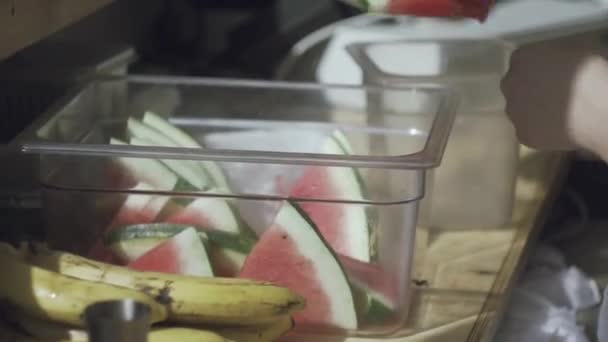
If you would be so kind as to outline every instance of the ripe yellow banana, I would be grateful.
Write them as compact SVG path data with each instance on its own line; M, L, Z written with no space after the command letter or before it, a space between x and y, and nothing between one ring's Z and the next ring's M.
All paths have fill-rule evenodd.
M19 315L18 321L21 328L30 335L38 339L43 340L79 342L88 342L88 335L86 331L54 323L23 315ZM224 342L225 338L218 334L207 330L182 328L152 328L148 336L149 342Z
M32 336L39 339L48 339L69 341L76 342L87 342L88 338L87 331L61 324L51 322L36 318L29 315L14 311L13 318L15 319L16 323L23 331Z
M220 327L209 328L211 329L223 337L230 341L239 342L271 342L276 340L292 329L294 325L293 319L289 316L285 316L274 323L269 325L228 328Z
M29 261L41 267L54 270L68 276L91 281L97 281L122 287L139 290L154 297L159 302L169 306L169 321L178 323L201 324L255 325L272 323L281 318L303 308L305 304L305 299L287 288L272 284L232 278L204 278L149 272L140 272L126 268L93 261L73 254L48 250L41 250L30 253Z
M162 329L154 329L149 333L148 338L149 342L220 342L226 342L226 339L216 333L209 331L196 329L182 328L166 328Z
M158 303L151 297L141 292L106 284L87 281L73 278L30 265L16 257L0 253L0 268L5 276L0 283L0 298L30 315L58 322L80 326L84 325L81 316L87 306L95 302L120 299L132 299L150 306L151 310L151 321L156 322L164 320L167 316L166 308Z

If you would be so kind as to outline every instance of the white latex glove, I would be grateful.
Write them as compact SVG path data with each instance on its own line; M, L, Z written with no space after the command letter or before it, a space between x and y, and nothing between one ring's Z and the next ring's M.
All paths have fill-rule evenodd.
M507 111L516 128L520 141L530 147L543 150L572 150L578 148L586 149L599 155L608 161L608 61L599 55L599 38L595 35L580 35L521 47L512 54L510 68L501 85L507 101Z

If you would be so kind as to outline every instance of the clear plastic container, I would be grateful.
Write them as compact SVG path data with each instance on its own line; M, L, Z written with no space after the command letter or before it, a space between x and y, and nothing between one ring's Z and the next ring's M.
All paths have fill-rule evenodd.
M363 70L365 84L396 87L416 83L445 84L451 86L458 94L461 99L450 140L447 146L442 165L433 171L428 184L428 195L425 199L424 216L420 218L426 225L443 229L475 229L498 228L510 223L513 208L516 175L519 159L519 145L514 128L505 112L505 100L500 89L500 82L508 68L512 45L498 40L433 40L420 39L351 44L347 49Z
M457 98L449 89L436 85L414 85L400 89L212 79L138 76L98 78L78 89L20 136L15 143L23 152L40 155L40 178L44 191L48 238L53 247L109 262L126 264L149 250L129 250L129 244L115 244L110 241L132 242L133 235L112 235L131 227L175 227L176 223L189 225L206 234L220 229L231 236L253 242L247 251L238 250L242 258L223 259L218 256L231 247L211 239L206 249L216 276L238 276L255 254L281 261L296 274L299 267L293 264L318 257L297 254L297 250L333 249L316 264L339 263L346 274L309 273L300 283L305 287L338 279L348 280L357 317L356 324L336 329L320 322L298 324L298 330L340 334L381 336L402 327L407 317L410 292L410 276L419 200L424 196L425 171L439 164L452 126ZM275 249L271 258L262 246L265 237L272 233L279 216L279 230L286 220L297 226L290 233L306 231L319 239L293 241L297 248ZM196 141L188 144L165 128L155 131L164 134L165 141L148 133L141 125L158 129L158 121L150 120L149 110L155 110L160 118ZM383 298L388 314L372 316L368 308L372 298ZM287 202L300 208L297 215L310 218L317 230L291 215L280 215L288 206ZM321 312L333 312L333 318L352 314L353 306L334 307L321 305ZM335 97L364 100L345 104L331 101ZM385 105L386 96L399 97L402 101ZM289 281L291 271L285 273L274 282ZM425 107L411 106L424 98ZM112 137L128 144L112 143Z

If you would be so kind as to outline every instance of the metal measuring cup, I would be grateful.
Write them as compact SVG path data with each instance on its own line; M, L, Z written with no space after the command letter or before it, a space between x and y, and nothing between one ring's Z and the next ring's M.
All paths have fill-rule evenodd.
M147 342L150 328L150 306L131 300L114 300L96 303L90 306L85 310L84 317L90 342Z

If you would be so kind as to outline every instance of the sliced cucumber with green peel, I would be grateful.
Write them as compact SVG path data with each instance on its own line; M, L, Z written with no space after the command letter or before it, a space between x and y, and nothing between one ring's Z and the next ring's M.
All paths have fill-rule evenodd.
M189 135L188 133L173 125L168 121L157 114L149 111L144 114L142 121L146 124L161 132L179 146L187 148L204 148L201 144ZM222 170L216 163L208 161L203 162L200 162L201 168L207 171L213 180L216 187L221 189L230 190L228 182Z

